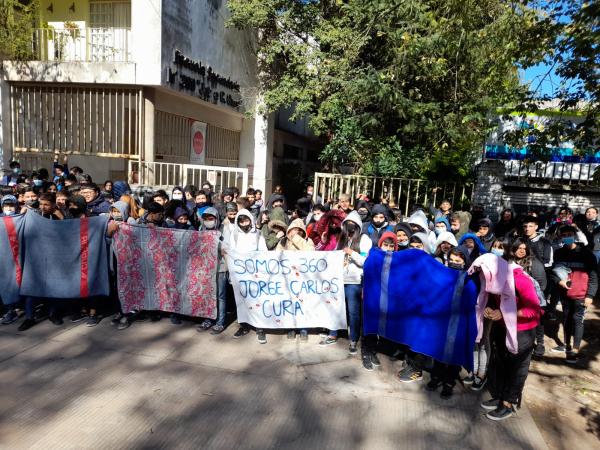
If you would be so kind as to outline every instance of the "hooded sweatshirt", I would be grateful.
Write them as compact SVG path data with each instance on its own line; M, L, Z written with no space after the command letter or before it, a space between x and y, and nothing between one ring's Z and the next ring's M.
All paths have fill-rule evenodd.
M274 228L277 227L287 231L288 223L287 215L282 207L274 207L269 214L269 221L267 227L262 226L261 232L265 240L268 249L271 250L275 249L282 238L277 237L278 230Z
M475 243L475 247L472 251L470 255L471 260L475 261L474 260L481 255L488 253L487 250L481 241L478 236L473 233L467 233L461 237L459 241L459 245L463 245L467 239L473 239Z
M425 233L421 232L417 232L412 234L411 238L418 238L418 239L424 246L424 251L429 254L431 255L433 252L432 246L430 245L428 235Z
M284 250L299 251L311 251L315 249L312 240L306 238L306 228L302 219L298 218L298 219L293 220L287 228L286 237L281 240L277 245L276 250L280 251ZM298 229L302 231L291 238L289 236L291 230Z
M370 238L364 234L360 233L358 238L359 240L359 252L353 251L351 255L345 255L343 272L344 284L361 284L362 280L363 270L364 263L369 252L372 247L372 242ZM342 223L342 228L346 222L354 222L358 227L358 232L359 234L362 227L362 222L359 215L356 211L351 211ZM350 242L348 242L348 247L350 247Z
M380 249L382 244L386 239L390 239L393 240L394 244L394 251L398 251L398 242L397 235L393 232L388 231L384 233L383 234L379 240L378 245Z
M371 240L373 246L377 246L380 239L385 232L389 232L393 230L393 227L389 225L387 221L388 211L386 207L382 205L378 204L373 207L371 214L371 221L367 224L362 227L363 233L367 235ZM383 214L386 219L380 228L376 228L373 222L372 217L378 214Z
M434 246L436 241L436 237L435 233L430 230L428 225L428 221L425 213L421 210L417 210L409 217L408 224L411 225L417 225L422 228L422 232L426 234L428 238L429 246L432 247Z
M397 234L398 231L401 230L406 234L409 240L413 233L411 228L409 224L404 222L402 222L395 225L394 232ZM399 241L398 244L398 248L399 250L403 250L408 248L408 242L410 241L406 241L406 245L401 245Z
M122 201L118 201L114 203L113 203L111 207L116 209L120 212L122 219L123 223L134 224L138 222L136 220L131 218L130 215L130 208L128 203Z
M235 221L234 230L230 235L226 247L240 253L245 253L255 251L267 251L267 247L264 238L256 228L254 217L247 209L242 209L236 214ZM246 232L242 231L238 223L238 219L243 216L250 218L251 226L250 231Z

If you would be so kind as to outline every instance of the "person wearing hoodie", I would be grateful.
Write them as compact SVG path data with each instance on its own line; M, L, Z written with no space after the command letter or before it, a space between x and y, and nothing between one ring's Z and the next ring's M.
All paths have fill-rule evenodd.
M459 242L458 240L459 245L464 245L468 250L471 261L473 261L482 254L489 253L485 247L481 241L478 236L473 233L467 233L460 238Z
M132 191L129 185L126 181L116 181L113 185L112 190L112 194L114 201L119 201L123 195L131 195Z
M362 232L370 238L373 246L377 246L381 237L384 233L393 231L393 227L389 225L387 219L388 209L384 205L378 204L371 209L371 222L364 224L363 223Z
M410 237L412 236L413 232L409 224L408 223L400 222L394 227L394 231L397 237L398 247L399 250L404 250L408 248Z
M338 240L341 234L342 228L342 223L346 216L344 212L337 209L327 211L317 222L314 232L315 236L313 240L316 251L329 251L337 249Z
M506 208L500 213L500 219L494 227L494 232L499 238L503 238L505 236L510 232L514 230L517 225L512 209Z
M192 230L195 228L191 224L189 218L189 213L187 209L183 207L177 207L175 210L173 215L174 223L171 227L176 229L183 230Z
M429 238L427 234L422 232L417 232L412 234L411 238L409 240L409 248L414 249L422 250L431 255L433 250L429 242Z
M484 218L479 221L478 225L478 229L476 233L482 243L488 252L491 250L491 247L496 238L492 229L493 225L491 220L487 218Z
M373 243L369 237L361 233L362 221L356 211L351 211L342 223L342 231L336 248L345 252L343 273L345 298L349 320L349 334L350 340L349 353L353 355L358 351L357 345L360 337L361 319L362 277L364 263ZM337 343L338 330L330 330L327 337L321 341L320 345L324 346Z
M286 213L280 206L275 206L269 213L269 220L267 226L263 226L261 229L262 236L264 237L266 244L268 250L274 250L280 241L285 237L288 226L288 219Z
M209 208L213 206L210 194L205 193L207 192L201 190L196 193L194 207L193 211L195 212L195 223L200 226L202 214Z
M285 237L278 242L276 249L278 251L314 251L314 245L311 239L307 238L306 228L302 219L298 218L291 222L287 229ZM308 329L300 329L300 339L303 343L308 341ZM296 339L296 330L288 330L288 339Z
M226 214L226 205L231 202L233 202L234 192L232 188L225 188L222 192L221 197L221 201L214 204L215 208L219 211L221 221L225 220Z
M438 235L435 246L435 251L434 255L436 258L436 260L445 265L448 266L448 259L450 250L458 246L456 239L453 234L447 231L443 231Z
M451 227L448 218L445 216L440 216L442 217L437 217L434 222L434 231L437 237L440 233L445 232L451 232Z
M266 210L270 212L272 212L274 208L280 207L281 208L285 211L287 210L287 206L285 197L281 194L273 193L270 197L266 205Z
M215 207L206 207L199 219L199 226L198 231L215 231L219 233L218 259L217 280L217 318L216 322L209 319L204 320L196 329L200 332L211 330L211 335L216 335L221 333L225 330L227 299L227 292L229 280L229 275L225 258L222 251L223 245L223 233L220 227L219 213Z
M409 218L408 222L414 234L420 232L426 234L428 239L429 247L433 247L436 241L436 237L435 233L430 230L427 218L425 214L422 210L416 210Z
M371 221L371 209L367 201L363 200L358 200L355 205L355 209L358 213L363 223L363 232L365 232L367 228Z
M18 204L17 198L12 195L6 195L2 197L0 204L2 208L0 216L12 216L17 214Z
M110 216L112 220L129 224L135 224L136 220L130 217L130 208L128 203L120 200L112 204L110 212Z
M248 210L242 209L236 215L234 221L235 226L233 232L229 234L228 241L224 243L223 250L225 255L230 249L241 254L257 251L268 251L265 240L257 229L255 224L254 217ZM249 324L241 323L233 338L237 339L244 336L250 332ZM263 329L256 329L258 342L262 344L267 344L266 334Z

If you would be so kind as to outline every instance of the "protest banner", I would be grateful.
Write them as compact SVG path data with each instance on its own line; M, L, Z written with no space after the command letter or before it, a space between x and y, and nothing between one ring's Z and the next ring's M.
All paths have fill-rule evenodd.
M239 323L247 323L258 328L281 328L285 329L321 327L334 330L347 328L343 278L343 252L285 251L264 251L239 254L233 250L229 250L226 257L231 281L235 295Z
M157 310L198 317L216 319L216 279L218 264L217 250L219 241L218 232L202 232L122 224L114 237L114 247L117 258L117 272L119 297L124 312L144 310Z

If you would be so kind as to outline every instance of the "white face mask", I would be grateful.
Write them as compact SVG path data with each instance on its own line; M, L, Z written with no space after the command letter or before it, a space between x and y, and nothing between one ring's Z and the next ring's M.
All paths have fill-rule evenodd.
M181 192L177 192L172 194L172 199L175 200L182 200L183 198L183 194Z
M204 227L207 229L214 229L216 226L216 221L214 220L206 220L202 223L204 223Z
M5 216L11 216L16 214L16 212L15 210L6 208L7 209L3 209L3 212Z

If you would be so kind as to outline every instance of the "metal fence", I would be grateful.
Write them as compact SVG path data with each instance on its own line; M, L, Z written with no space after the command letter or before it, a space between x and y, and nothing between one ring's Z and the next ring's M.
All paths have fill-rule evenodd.
M127 28L74 28L40 28L34 30L32 38L32 49L36 60L43 61L95 62L109 61L114 62L126 62L131 60L130 41L131 30Z
M473 191L473 184L469 183L464 184L458 183L440 183L428 180L347 175L316 172L314 192L326 201L337 201L341 194L349 194L352 200L363 194L376 201L385 200L392 207L398 208L404 215L408 215L413 205L418 204L427 205L431 204L436 205L443 199L449 199L454 206L471 199Z
M531 162L519 160L501 160L505 167L505 177L508 179L517 179L538 180L542 181L566 184L591 184L595 172L600 166L598 163L553 162Z
M128 168L129 182L136 185L153 186L158 189L164 189L169 190L176 186L185 186L190 184L199 187L206 181L210 182L215 192L219 192L228 187L236 187L245 194L248 186L248 168L241 168L170 163L154 162L142 162L130 160Z

